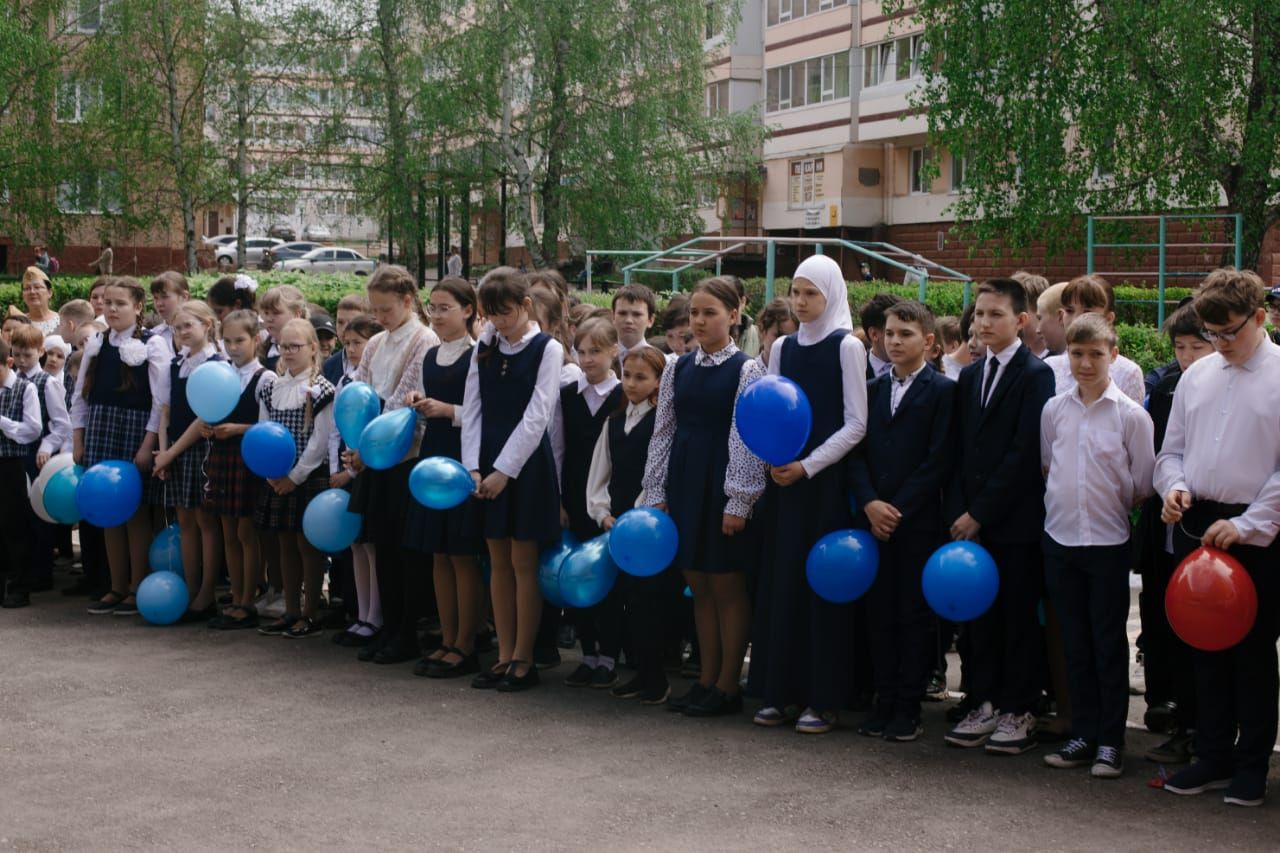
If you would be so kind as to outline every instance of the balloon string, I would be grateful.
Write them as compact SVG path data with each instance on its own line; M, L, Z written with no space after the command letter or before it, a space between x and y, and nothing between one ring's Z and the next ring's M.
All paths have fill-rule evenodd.
M1178 521L1178 527L1184 535L1193 540L1198 541L1202 540L1205 534L1204 533L1194 534L1188 531L1182 521Z

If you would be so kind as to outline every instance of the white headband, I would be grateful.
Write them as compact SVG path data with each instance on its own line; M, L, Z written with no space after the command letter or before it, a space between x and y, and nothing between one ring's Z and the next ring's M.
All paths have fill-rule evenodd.
M255 293L258 287L258 282L253 278L247 275L240 274L235 277L234 286L235 290L247 290L251 293Z

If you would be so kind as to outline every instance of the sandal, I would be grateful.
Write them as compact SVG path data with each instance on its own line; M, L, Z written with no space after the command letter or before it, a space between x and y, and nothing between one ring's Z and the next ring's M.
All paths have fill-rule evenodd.
M209 622L209 628L220 630L231 630L253 628L259 625L257 609L251 605L228 607L221 616L217 617ZM235 611L239 611L245 615L239 616L230 615Z
M323 632L323 628L317 620L311 617L303 617L297 620L296 619L294 624L282 633L282 636L292 639L305 638L319 635Z
M287 614L266 625L260 626L258 629L259 634L266 636L281 636L297 622L303 618L299 615L293 615Z

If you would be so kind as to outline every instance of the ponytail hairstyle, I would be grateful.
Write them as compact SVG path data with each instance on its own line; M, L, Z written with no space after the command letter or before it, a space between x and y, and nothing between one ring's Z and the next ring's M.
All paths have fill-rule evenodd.
M206 342L217 346L217 320L212 310L205 302L190 300L180 307L175 313L175 318L181 314L188 314L206 327Z
M729 313L740 311L741 305L738 286L733 277L725 276L716 276L701 280L691 289L690 296L699 293L706 293L721 302Z
M577 327L573 341L574 347L579 349L584 340L590 340L603 348L618 347L618 337L616 328L610 321L604 318L589 319Z
M205 299L212 304L234 311L245 310L254 311L256 300L255 294L256 288L256 281L253 287L248 286L248 282L241 282L242 286L237 287L237 281L249 277L237 275L229 275L218 278L209 289Z
M534 313L543 331L550 335L562 345L565 363L572 362L572 350L569 344L570 338L562 304L556 294L544 287L531 287L527 293L532 302Z
M468 334L474 337L474 327L477 311L477 303L476 289L468 282L458 277L449 276L442 279L432 287L432 293L440 291L448 294L457 302L462 310L471 309L470 314L466 319L466 329Z
M155 296L168 291L172 291L176 293L190 295L190 289L187 280L180 272L170 270L161 273L154 277L150 284L150 293Z
M228 326L233 325L241 326L251 338L259 336L261 323L257 313L251 310L241 309L233 311L225 316L221 324L224 337Z
M509 309L521 309L530 295L528 278L525 274L510 266L500 266L489 271L480 281L478 289L478 301L485 315L493 315ZM477 355L479 362L486 362L499 343L496 336L494 340L488 345L481 348Z
M344 330L344 334L349 331L353 332L368 341L374 336L384 330L383 326L370 314L360 314L350 320Z
M381 265L369 279L366 288L369 293L375 292L403 297L408 295L411 299L413 310L423 325L429 327L430 321L421 302L416 281L413 276L405 267L398 265Z
M311 363L307 381L308 389L315 384L317 378L321 372L318 337L313 326L307 319L295 318L287 322L281 330L281 337L287 331L292 330L301 332L309 345L313 347L314 354ZM309 389L306 396L304 428L310 430L313 420L313 401Z
M136 320L132 337L137 340L144 340L144 314L146 303L146 291L136 278L124 276L110 278L104 289L118 289L124 291L133 303L136 310ZM87 373L83 387L83 396L87 401L92 390L96 363L96 354L82 367ZM133 388L133 373L131 369L120 370L120 385L114 390L125 393ZM109 328L104 334L110 336Z
M531 294L539 290L545 290L555 296L561 302L561 314L567 317L570 311L570 297L568 285L562 274L554 269L542 269L527 273Z
M649 402L656 407L661 383L661 379L667 363L665 355L654 346L638 346L627 353L623 360L623 367L634 360L642 361L644 366L652 370L659 383L649 397ZM619 410L614 415L621 415L625 413L628 401L624 395Z

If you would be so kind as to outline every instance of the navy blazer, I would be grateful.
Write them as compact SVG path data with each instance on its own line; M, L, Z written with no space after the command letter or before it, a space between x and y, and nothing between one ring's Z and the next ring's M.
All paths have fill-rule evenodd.
M1043 536L1045 485L1040 462L1040 421L1042 408L1055 392L1054 371L1021 344L1005 368L985 409L980 400L986 359L971 364L962 370L957 387L956 424L960 444L959 457L947 495L947 526L966 511L981 524L980 538L995 543L1036 543Z
M890 413L892 373L878 377L868 385L868 421L866 435L850 456L848 462L853 495L858 507L857 526L870 527L861 508L873 500L887 501L903 514L897 530L938 531L945 529L942 516L943 492L955 457L955 442L952 429L956 383L926 365L907 390L894 414Z
M326 359L322 365L322 375L336 388L343 375L344 355L340 349Z

